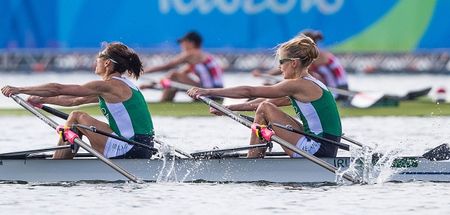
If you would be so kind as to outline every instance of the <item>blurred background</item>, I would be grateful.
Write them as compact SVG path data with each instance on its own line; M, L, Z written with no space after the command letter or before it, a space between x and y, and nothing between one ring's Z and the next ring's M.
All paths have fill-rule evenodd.
M198 31L204 37L204 49L220 57L222 63L227 71L248 71L255 68L270 68L274 66L273 47L306 29L320 30L325 37L319 46L336 54L349 73L429 73L450 74L450 65L448 51L450 47L450 28L446 14L450 8L450 1L442 0L375 1L337 0L219 0L215 1L193 0L70 0L1 0L0 5L0 33L0 72L88 71L92 71L93 57L101 47L101 42L121 41L137 50L143 57L146 64L156 64L170 57L178 51L176 39L192 29Z

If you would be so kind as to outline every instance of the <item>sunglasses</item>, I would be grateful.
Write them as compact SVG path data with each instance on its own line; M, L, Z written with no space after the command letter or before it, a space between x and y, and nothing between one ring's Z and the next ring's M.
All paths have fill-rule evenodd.
M285 59L280 59L279 62L280 66L281 65L289 61L292 61L300 59L301 58L283 58Z

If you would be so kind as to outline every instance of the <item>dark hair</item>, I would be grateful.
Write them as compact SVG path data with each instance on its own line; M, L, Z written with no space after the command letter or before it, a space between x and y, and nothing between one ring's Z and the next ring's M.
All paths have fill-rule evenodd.
M178 43L181 43L183 41L189 41L193 43L197 48L201 47L202 43L202 38L200 34L195 31L191 31L187 33L182 37L177 40Z
M316 30L306 30L301 33L308 37L309 37L316 43L324 39L324 38L321 32Z
M98 57L103 57L109 59L113 62L113 70L122 74L128 71L128 74L137 80L141 74L143 70L142 62L136 52L122 43L118 42L113 42L111 43L105 43L103 51L99 55Z

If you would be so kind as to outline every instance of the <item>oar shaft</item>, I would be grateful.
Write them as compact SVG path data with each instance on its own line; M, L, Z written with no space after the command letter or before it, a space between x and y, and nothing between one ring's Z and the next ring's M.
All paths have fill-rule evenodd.
M365 147L363 146L365 145L360 142L346 136L342 135L342 136L341 138L360 147Z
M138 181L137 177L129 173L128 172L112 162L108 159L85 143L79 138L74 138L74 142L84 149L92 154L98 158L106 164L133 182L138 182ZM20 105L29 111L37 117L43 121L51 127L56 130L58 126L56 122L49 118L44 115L38 111L32 106L20 97L16 95L13 95L10 97Z
M58 117L63 119L67 120L69 115L68 114L58 110L45 105L42 105L41 109Z
M190 154L194 157L196 157L203 156L216 153L235 152L240 151L257 148L263 148L268 147L268 144L254 144L256 145L251 145L247 146L230 148L224 149L219 149L213 150L203 151L192 153Z
M63 146L58 146L45 148L29 150L12 152L4 153L0 154L0 157L11 156L17 156L22 155L26 156L31 154L43 152L59 150L64 149L68 149L72 147L69 145L61 145Z

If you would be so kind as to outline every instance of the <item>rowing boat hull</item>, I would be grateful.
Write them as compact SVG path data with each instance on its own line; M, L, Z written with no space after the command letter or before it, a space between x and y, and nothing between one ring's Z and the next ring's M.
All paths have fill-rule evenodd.
M198 181L225 182L252 182L256 181L309 183L322 182L336 182L336 175L316 165L308 160L301 158L296 159L282 158L248 159L244 158L228 158L224 159L209 159L205 160L183 159L177 159L173 161L134 159L118 159L112 161L144 181L174 181L185 182ZM22 159L0 159L0 180L5 181L46 182L77 181L125 181L126 178L95 158L79 158L72 160L54 160L42 158ZM398 168L391 168L396 172L387 180L392 181L431 181L450 182L450 161L429 161L423 158L409 158L408 162L401 164L396 164ZM350 159L346 157L323 159L338 168L346 169L350 163Z

